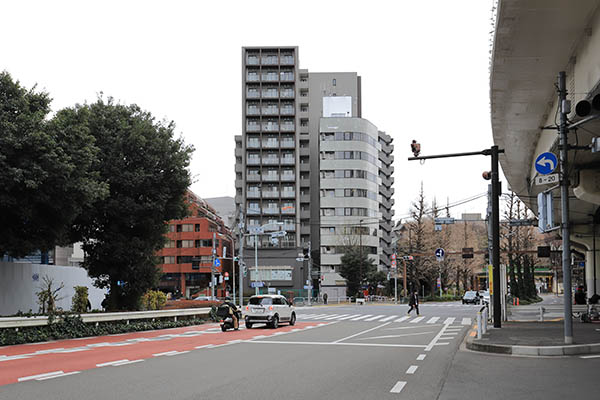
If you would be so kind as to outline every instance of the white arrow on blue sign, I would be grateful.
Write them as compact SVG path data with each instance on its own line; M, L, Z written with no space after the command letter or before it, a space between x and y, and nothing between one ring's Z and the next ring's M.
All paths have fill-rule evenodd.
M443 248L437 248L434 253L437 259L443 259L445 254L445 252Z
M217 267L218 267L222 264L221 263L220 259L216 258L215 258L214 262L214 266Z
M536 171L540 174L545 175L552 173L556 169L558 162L556 155L550 152L546 152L541 154L536 158L535 163L535 167Z

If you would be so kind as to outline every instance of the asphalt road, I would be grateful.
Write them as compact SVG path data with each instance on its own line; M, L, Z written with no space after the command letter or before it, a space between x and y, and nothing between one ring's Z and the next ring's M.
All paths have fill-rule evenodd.
M406 316L407 306L381 305L298 308L298 325L291 327L283 326L276 330L259 328L221 333L215 325L208 325L142 333L0 348L0 399L134 399L138 400L221 399L241 398L248 399L464 399L471 392L479 399L504 399L503 388L518 382L522 396L512 393L511 398L536 399L527 389L526 371L540 383L540 391L550 392L554 381L544 381L535 371L539 366L550 365L558 380L561 370L572 363L582 370L583 377L592 377L591 373L583 373L585 366L598 366L600 359L575 358L551 360L503 358L460 350L461 342L473 323L477 307L450 303L442 303L435 305L421 305L421 317ZM515 379L514 365L519 366L520 375ZM568 382L572 388L579 378L575 377Z

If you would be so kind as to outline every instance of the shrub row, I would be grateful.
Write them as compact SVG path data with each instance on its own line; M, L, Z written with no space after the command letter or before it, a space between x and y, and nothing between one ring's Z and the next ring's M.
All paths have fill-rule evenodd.
M76 338L142 331L180 327L203 324L208 320L205 318L196 318L172 320L141 320L133 321L128 324L124 321L99 323L97 326L95 323L84 323L79 315L66 315L52 323L47 325L35 327L27 327L18 329L10 328L0 329L0 346L49 341L54 340Z

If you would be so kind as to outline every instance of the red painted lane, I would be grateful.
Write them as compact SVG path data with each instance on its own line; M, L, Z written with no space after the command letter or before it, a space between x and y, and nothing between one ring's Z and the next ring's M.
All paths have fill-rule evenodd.
M301 329L311 326L315 326L319 323L302 322L293 327L283 326L276 330L256 328L255 329L212 333L205 333L192 337L177 337L159 341L147 342L136 342L122 346L100 347L93 347L88 350L70 353L52 353L35 355L28 358L4 361L0 362L0 385L4 385L18 382L18 378L58 371L69 372L86 370L96 368L98 364L127 359L129 361L154 358L153 354L163 353L170 351L193 351L197 346L226 344L231 341L238 340L247 340L259 335L272 336L276 333L289 332L293 329ZM173 334L179 334L191 331L204 331L210 328L219 328L216 324L137 333L117 336L106 336L83 340L69 340L33 345L26 345L12 346L11 355L28 354L36 351L60 348L70 348L83 347L88 344L125 342L129 339L150 338ZM0 349L1 354L8 355L4 349Z

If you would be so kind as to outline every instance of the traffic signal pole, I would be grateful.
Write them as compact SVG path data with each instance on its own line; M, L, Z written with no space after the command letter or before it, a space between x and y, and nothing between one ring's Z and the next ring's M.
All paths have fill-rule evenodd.
M492 254L493 276L493 320L495 328L501 328L501 303L500 280L500 260L499 237L499 202L500 188L499 175L498 158L499 154L504 153L504 149L499 149L498 146L492 146L490 149L474 152L454 153L429 156L409 157L408 161L444 158L449 158L479 155L491 156L492 202Z
M243 305L243 295L244 287L243 289L244 278L243 274L244 262L244 231L245 225L244 220L244 216L242 208L240 206L240 218L238 226L239 230L238 235L239 233L239 249L238 253L239 281L239 306L242 307Z

